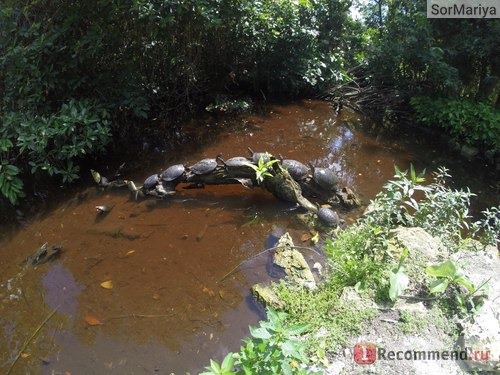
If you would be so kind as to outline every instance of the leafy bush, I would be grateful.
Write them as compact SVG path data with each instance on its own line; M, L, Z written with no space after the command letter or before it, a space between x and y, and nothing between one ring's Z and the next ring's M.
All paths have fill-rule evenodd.
M468 190L453 190L446 186L446 180L451 177L445 167L439 168L435 175L433 184L421 185L424 181L423 174L417 175L411 165L409 179L407 171L401 171L396 167L395 179L384 185L384 190L377 194L376 198L370 203L363 221L371 225L379 226L390 229L400 225L405 226L421 226L433 235L438 236L449 243L455 243L462 238L461 229L469 229L469 217L468 213L470 202L470 198L474 195ZM422 197L417 197L417 192L423 193Z
M470 101L465 99L458 100L454 99L434 98L422 96L416 96L411 99L411 104L416 113L416 117L417 121L429 127L436 126L444 130L460 143L476 146L485 149L493 149L500 153L500 128L498 125L500 122L500 111L487 103Z
M424 186L423 174L417 175L412 166L409 171L401 171L396 167L394 179L385 184L383 189L369 205L363 217L354 225L338 232L335 240L327 239L325 249L334 271L329 282L334 282L341 288L345 286L355 286L361 289L372 290L384 298L388 284L387 274L389 274L389 292L392 299L396 298L400 291L407 283L403 268L405 257L404 251L397 267L391 266L394 262L393 255L388 252L388 242L391 236L390 230L400 226L421 227L431 234L438 237L452 249L458 247L463 237L463 231L472 228L470 235L478 237L486 244L495 244L500 236L500 208L494 207L483 212L485 218L471 224L468 212L472 193L468 190L453 190L446 186L446 180L451 177L443 166L435 174L433 183Z
M339 232L335 239L327 239L324 249L331 263L331 266L334 271L330 278L329 283L337 284L341 288L345 286L355 286L360 289L364 289L378 286L384 278L385 268L385 253L387 237L387 233L380 227L374 227L364 224L360 224L351 227L347 230Z
M220 367L215 361L211 360L211 364L202 375L219 374L245 374L249 375L258 374L313 374L305 365L310 363L304 353L304 343L295 337L308 330L309 324L286 325L285 320L288 314L267 309L268 321L260 321L260 327L250 327L251 338L245 339L239 353L228 353ZM233 367L239 369L233 372Z
M18 176L20 172L19 168L14 165L9 164L8 159L9 152L14 144L8 139L0 138L0 153L2 161L0 165L0 191L4 197L8 199L12 204L16 204L18 199L24 196L23 189L23 182Z
M87 100L77 101L72 99L69 103L63 104L59 112L48 116L42 116L29 112L24 113L18 112L10 112L5 114L2 119L3 125L0 134L3 138L17 140L15 147L19 157L29 160L32 175L41 170L51 175L61 175L63 182L70 182L78 178L79 167L73 161L86 155L103 151L110 138L110 125L108 112L97 105Z

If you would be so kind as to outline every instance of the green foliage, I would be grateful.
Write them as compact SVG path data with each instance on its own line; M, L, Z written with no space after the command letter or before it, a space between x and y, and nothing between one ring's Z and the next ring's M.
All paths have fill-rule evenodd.
M23 182L18 176L20 172L19 168L9 163L9 155L13 145L9 139L1 137L0 140L0 154L1 158L0 171L0 191L3 196L9 200L12 205L16 204L19 198L24 197L23 188Z
M230 352L226 356L223 361L220 365L215 361L211 359L210 362L210 366L205 368L209 370L200 374L201 375L230 375L237 374L233 372L234 360L234 354Z
M468 190L454 190L446 187L446 179L450 177L445 167L439 168L431 185L424 185L420 184L424 181L423 174L417 176L412 166L410 172L410 178L407 177L408 171L403 172L396 168L395 179L384 185L384 190L378 194L370 204L367 210L365 221L371 225L375 225L387 228L393 228L399 225L408 226L420 226L433 235L438 236L445 241L455 243L462 238L461 229L469 228L468 219L468 212L472 193ZM423 196L420 200L415 195L417 191L422 192Z
M259 327L250 327L251 338L244 339L244 344L238 353L231 353L227 354L221 365L211 359L211 364L203 374L244 374L248 375L259 374L304 374L314 374L305 366L310 363L305 354L305 343L296 337L311 329L309 324L286 324L287 314L283 312L278 312L271 309L267 309L268 320L260 322ZM232 371L234 366L236 370Z
M20 171L15 165L11 165L4 161L3 160L0 166L0 190L3 196L9 200L13 205L17 203L18 199L24 197L23 188L23 183L21 179L17 177Z
M484 243L492 245L497 245L500 241L500 206L495 206L482 211L483 218L473 223L471 227L473 235L479 237Z
M408 176L408 171L400 171L396 165L394 179L385 184L382 192L378 193L375 199L370 204L367 210L366 222L373 226L378 226L387 228L391 228L397 225L414 226L414 218L411 211L418 211L420 207L415 198L416 193L420 191L424 192L428 192L428 187L421 185L425 181L424 176L425 171L418 175L411 164L409 179Z
M426 268L426 271L428 275L436 277L437 279L431 283L429 289L431 293L440 293L444 292L450 283L457 283L463 285L468 291L472 293L475 289L472 283L457 269L455 265L450 259L438 265L432 265Z
M28 160L32 175L41 170L51 175L61 175L64 182L71 182L78 177L79 167L72 162L77 158L82 157L88 154L101 152L109 141L110 135L110 129L107 112L93 103L85 100L79 101L72 100L68 103L63 104L58 112L47 116L43 116L28 112L23 113L17 112L6 113L2 118L3 124L0 134L7 139L16 139L16 148L20 156Z
M309 324L284 325L287 314L269 309L267 311L268 320L260 322L260 327L256 328L249 327L252 338L243 340L245 344L236 356L238 365L240 365L244 374L305 374L311 373L300 365L310 362L304 354L304 343L295 337L303 333L309 329Z
M265 177L271 177L274 175L270 173L270 170L273 164L277 163L278 161L277 159L273 159L266 162L265 163L264 158L262 155L259 159L257 166L251 163L248 163L248 166L255 170L256 174L256 178L259 183L261 183L264 181ZM267 154L268 156L269 158L269 154Z
M466 289L467 293L462 293L459 288L454 288L454 293L452 293L455 306L446 306L452 311L456 311L464 316L470 312L474 312L482 303L482 293L487 286L489 279L486 280L477 287L458 269L453 261L448 260L440 264L428 266L426 269L427 274L436 278L429 286L430 293L437 294L445 294L444 292L449 290L452 285L456 286L460 285ZM474 297L478 294L478 298Z
M395 88L405 97L421 94L440 95L448 97L464 96L473 98L477 95L481 80L489 74L498 75L498 63L496 59L497 42L495 37L500 31L500 23L486 20L464 19L433 20L426 17L426 1L403 0L399 1L379 0L362 2L361 11L364 17L365 32L369 41L366 46L366 58L372 82L379 86Z
M207 106L214 96L224 93L229 99L213 109L221 111L246 109L246 103L236 98L242 93L274 98L314 92L344 78L344 28L348 22L349 0L290 1L204 0L173 1L145 0L135 1L111 0L86 1L4 0L0 12L0 112L2 136L11 142L10 153L16 156L7 163L17 169L2 167L3 183L0 188L4 196L14 203L21 195L22 185L19 179L29 171L61 176L65 183L78 178L78 163L82 155L98 154L110 140L111 132L123 134L128 128L122 124L152 117L176 117L185 116ZM40 145L33 141L37 134L41 135Z
M475 146L484 149L491 149L500 152L500 128L498 125L500 122L500 111L487 103L470 101L465 99L455 100L457 99L434 98L422 96L416 96L411 99L411 104L416 113L416 117L417 121L429 127L436 126L442 129L460 143Z
M385 279L386 257L385 250L387 246L387 233L380 227L372 227L368 225L360 223L360 224L350 227L349 230L341 231L337 234L335 240L327 239L324 248L325 253L327 254L334 272L331 276L330 282L336 284L341 288L345 286L356 286L357 289L365 289L378 288L383 284Z
M291 324L296 324L307 321L310 326L310 332L305 343L307 352L313 361L318 362L325 360L326 352L335 351L348 343L351 336L362 333L362 324L375 315L374 309L363 307L352 301L342 301L339 297L345 285L340 280L332 277L337 272L334 268L325 281L319 285L317 289L311 290L305 287L293 286L284 281L274 285L274 290L284 304L289 315L288 319Z
M408 287L409 281L408 275L404 271L403 264L408 256L409 252L407 248L405 248L400 258L398 266L390 270L389 279L390 288L389 291L389 297L392 301L396 301L396 300L406 289Z

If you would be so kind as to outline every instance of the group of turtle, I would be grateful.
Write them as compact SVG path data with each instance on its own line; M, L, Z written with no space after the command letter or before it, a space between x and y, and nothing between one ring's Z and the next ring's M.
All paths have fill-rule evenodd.
M237 156L223 161L220 154L213 158L205 158L192 165L175 164L160 172L147 177L142 186L138 187L132 180L122 180L133 193L136 198L140 195L147 195L159 197L164 197L175 194L176 185L182 182L191 183L194 188L204 184L199 181L207 182L209 175L220 172L214 183L228 183L227 180L235 180L247 187L255 186L255 172L257 168L273 160L277 160L283 170L287 171L291 178L301 185L307 182L316 186L317 190L332 194L336 192L339 182L335 173L327 168L316 167L309 163L309 167L295 159L285 159L281 156L277 159L267 152L255 152L249 148L250 157ZM337 226L339 219L337 213L329 208L318 208L318 216L323 223L330 226ZM102 186L107 186L111 183L96 172L92 171L95 181Z

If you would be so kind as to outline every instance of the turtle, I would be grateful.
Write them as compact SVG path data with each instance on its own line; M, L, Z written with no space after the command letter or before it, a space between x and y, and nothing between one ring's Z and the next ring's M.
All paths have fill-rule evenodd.
M106 187L110 185L108 178L107 178L104 176L100 175L100 173L92 169L90 171L95 182L101 187Z
M338 178L335 173L331 170L327 168L314 167L310 162L310 166L313 172L313 178L319 187L328 191L335 191L339 182Z
M154 174L150 176L144 181L143 187L147 190L150 190L155 188L158 184L160 181L160 177L158 174Z
M144 195L143 191L137 187L133 181L131 180L125 180L125 182L132 194L133 193L134 194L136 201L140 195L142 198Z
M199 175L204 175L210 173L215 170L218 164L217 159L217 157L215 158L206 158L201 160L190 167L189 168L194 174ZM218 155L219 158L221 156L219 155Z
M317 214L318 218L322 224L323 224L330 227L335 227L339 225L339 221L340 221L338 213L329 208L325 207L321 207L320 209L319 207Z
M251 164L248 158L239 156L235 157L233 157L224 161L219 155L217 159L221 161L227 169L235 169L240 168L247 167Z
M247 147L250 153L252 161L256 164L259 163L259 162L262 157L263 162L266 163L270 161L271 157L271 155L267 152L255 152L249 147Z
M185 166L182 164L177 164L171 166L161 173L161 179L166 182L170 182L174 181L178 179L184 174L185 170Z
M281 165L282 163L282 167L286 169L294 180L299 181L303 180L308 174L309 172L309 168L305 165L302 163L296 160L290 159L283 159Z

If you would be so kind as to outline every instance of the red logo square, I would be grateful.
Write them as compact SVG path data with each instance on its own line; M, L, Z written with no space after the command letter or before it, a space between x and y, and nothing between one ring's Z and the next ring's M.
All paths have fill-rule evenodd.
M354 347L354 361L358 364L373 364L376 360L377 352L377 348L375 344L367 342L359 342Z

